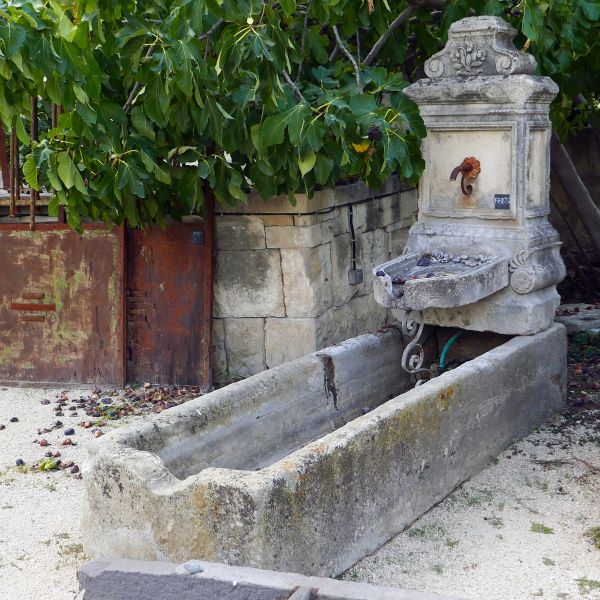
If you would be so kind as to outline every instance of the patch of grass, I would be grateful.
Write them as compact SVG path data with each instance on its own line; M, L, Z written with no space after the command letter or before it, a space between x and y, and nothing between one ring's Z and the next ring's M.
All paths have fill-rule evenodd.
M459 544L459 541L457 540L451 540L449 537L446 541L446 546L452 549L453 548Z
M543 557L543 564L547 566L555 566L556 562L551 559L546 557Z
M586 531L585 534L590 540L594 547L600 550L600 526L594 526Z
M443 574L443 565L438 563L439 564L435 564L432 568L432 570L438 574Z
M70 535L66 532L63 532L56 534L55 537L62 540L69 539L70 537Z
M353 580L354 581L358 581L359 578L358 573L357 571L353 569L349 573L349 578Z
M87 559L83 547L82 543L72 543L70 544L61 545L58 551L59 559L55 566L56 571L73 563L73 561L83 561Z
M538 588L538 592L531 594L535 597L541 597L545 594L544 593L542 588Z
M59 551L59 555L64 557L67 556L83 556L84 552L82 543L76 543L74 544L68 544L62 547Z
M587 595L591 591L596 590L600 590L600 581L587 579L588 578L582 578L575 580L578 586L579 592L583 595Z
M535 533L548 534L554 534L554 530L552 528L548 527L541 523L535 523L535 522L531 524L530 532L531 531Z
M422 527L418 527L412 528L407 531L408 536L412 538L417 538L425 540L429 540L441 537L445 535L445 531L443 527L439 525L435 524L427 524Z
M491 490L483 488L484 489L480 489L474 490L474 493L467 496L467 506L480 506L484 504L490 504L493 499L493 494Z
M495 515L491 515L493 516L487 518L487 522L491 524L494 527L498 529L504 527L504 523L502 518Z

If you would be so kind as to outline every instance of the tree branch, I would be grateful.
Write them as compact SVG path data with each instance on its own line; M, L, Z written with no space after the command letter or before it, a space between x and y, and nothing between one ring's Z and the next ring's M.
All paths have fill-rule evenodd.
M126 102L123 107L124 112L127 113L131 107L138 93L142 86L141 82L137 81L134 86ZM152 45L149 48L144 58L149 58L152 56L158 45L158 38L156 38Z
M287 83L289 84L292 89L294 93L301 101L306 102L305 98L298 87L291 78L288 73L284 68L283 73L283 75Z
M296 83L298 83L300 79L302 73L304 61L304 56L305 44L308 26L309 18L309 14L314 0L309 0L306 10L304 21L303 32L302 34L300 51L301 61L299 65L296 77Z
M440 10L444 8L447 3L447 0L409 0L411 4L424 7L424 8L428 8L432 10Z
M551 165L561 185L582 223L597 254L600 255L600 211L594 202L587 188L580 178L572 161L566 149L560 141L555 133L553 133L551 143Z
M330 55L329 56L328 61L329 63L333 62L333 61L337 55L339 48L337 41Z
M219 19L207 32L197 38L201 41L210 37L219 27L224 21L223 19Z
M362 92L362 87L360 79L360 70L358 64L352 55L344 44L341 38L338 30L336 25L334 25L333 28L334 35L336 39L337 44L342 51L348 58L352 64L353 68L354 68L357 85L360 91Z
M384 45L396 29L405 21L409 18L412 13L417 9L412 3L403 11L398 16L390 25L387 31L382 34L369 53L363 62L364 66L370 66L377 56Z

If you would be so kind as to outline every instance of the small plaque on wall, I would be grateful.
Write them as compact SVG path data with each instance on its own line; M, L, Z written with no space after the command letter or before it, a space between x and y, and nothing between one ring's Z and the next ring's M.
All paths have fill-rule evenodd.
M199 245L203 246L204 244L204 231L200 230L195 230L197 231L192 231L192 239L191 241L192 245Z
M510 194L495 194L495 201L494 208L504 210L510 209Z

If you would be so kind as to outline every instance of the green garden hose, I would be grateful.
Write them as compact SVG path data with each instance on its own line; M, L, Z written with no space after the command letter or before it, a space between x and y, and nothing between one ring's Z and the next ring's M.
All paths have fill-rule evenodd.
M464 332L463 329L455 334L448 340L443 349L440 358L439 366L439 370L442 371L445 369L446 356L450 348L454 343Z

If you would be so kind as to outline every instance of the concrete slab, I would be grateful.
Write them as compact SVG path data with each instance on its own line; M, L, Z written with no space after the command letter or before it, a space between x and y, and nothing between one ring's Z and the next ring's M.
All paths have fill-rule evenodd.
M433 593L419 592L325 578L308 577L297 574L230 566L223 564L192 560L191 574L184 565L153 561L117 560L112 562L93 561L83 566L78 573L81 589L85 591L84 600L285 600L413 600L460 600L459 598Z
M555 321L563 324L566 328L568 335L582 331L590 331L597 330L600 334L600 306L580 303L574 304L561 304L556 314Z

